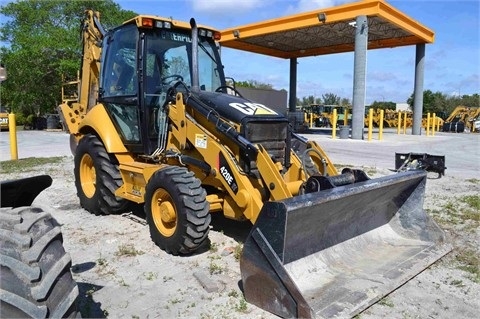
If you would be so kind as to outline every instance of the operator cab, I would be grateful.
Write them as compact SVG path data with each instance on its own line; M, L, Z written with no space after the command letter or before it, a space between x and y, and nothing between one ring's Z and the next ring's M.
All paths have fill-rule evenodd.
M193 86L194 70L192 60L192 32L189 25L181 22L155 17L140 16L108 32L103 39L102 66L100 79L99 102L104 104L126 147L133 153L150 155L158 148L159 134L166 134L166 125L162 125L164 107L172 97L172 86L176 91L185 92ZM199 27L198 32L198 74L200 90L213 92L218 88L226 85L223 69L215 40L219 33L207 28Z

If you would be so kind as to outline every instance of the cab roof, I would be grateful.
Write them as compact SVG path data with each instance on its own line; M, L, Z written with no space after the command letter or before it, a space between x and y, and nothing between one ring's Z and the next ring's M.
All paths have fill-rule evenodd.
M142 19L146 18L148 19L152 19L156 21L169 22L171 23L173 27L186 29L190 30L191 28L190 23L188 22L183 21L175 20L172 18L167 18L159 16L151 15L139 15L127 21L126 21L122 24L126 25L125 24L135 23L138 27L142 27ZM217 29L207 26L199 24L197 24L197 27L216 32L220 32Z

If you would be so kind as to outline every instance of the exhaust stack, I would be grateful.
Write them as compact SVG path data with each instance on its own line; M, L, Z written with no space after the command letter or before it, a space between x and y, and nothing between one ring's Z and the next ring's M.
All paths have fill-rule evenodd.
M199 76L198 53L198 30L196 22L194 18L191 18L190 21L191 28L192 46L192 91L197 92L201 91L200 90L199 81Z

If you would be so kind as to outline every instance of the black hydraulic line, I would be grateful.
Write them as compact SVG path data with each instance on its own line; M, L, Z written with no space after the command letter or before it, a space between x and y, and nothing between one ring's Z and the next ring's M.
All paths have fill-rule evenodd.
M93 19L96 27L99 31L102 36L102 38L105 36L106 32L99 20L97 16L94 15Z
M211 173L211 166L207 163L205 161L199 160L198 159L191 156L185 155L179 155L178 157L180 162L183 164L195 166L199 168L207 174L207 175Z
M287 129L287 135L285 151L284 166L287 170L291 165L290 158L292 147L292 136L291 134L293 133L290 126L288 126Z
M370 179L363 170L344 168L341 174L333 176L324 176L317 174L311 176L307 181L305 185L305 193L311 193L334 188L340 186L362 182L366 181Z

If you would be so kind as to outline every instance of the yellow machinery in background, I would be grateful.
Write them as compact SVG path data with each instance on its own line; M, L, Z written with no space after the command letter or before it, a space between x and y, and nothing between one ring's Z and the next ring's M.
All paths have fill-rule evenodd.
M480 124L477 123L480 119L480 107L475 107L457 106L445 120L443 126L443 132L463 132L466 130L470 132L480 132Z
M352 116L351 107L335 105L311 104L311 105L302 107L305 117L305 121L309 127L331 127L334 121L332 117L334 116L333 111L335 108L337 111L337 116L336 123L340 125L350 125ZM344 120L346 115L347 122Z

